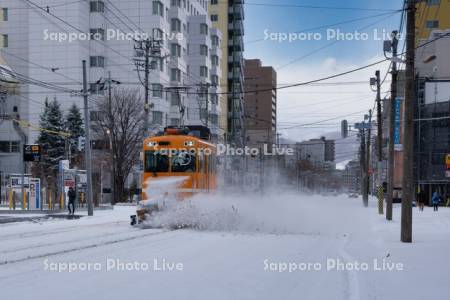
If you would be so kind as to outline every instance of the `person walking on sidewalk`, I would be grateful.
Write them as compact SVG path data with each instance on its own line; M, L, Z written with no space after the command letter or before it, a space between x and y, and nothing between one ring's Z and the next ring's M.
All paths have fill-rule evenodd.
M434 210L434 211L438 211L439 207L440 199L439 195L437 191L436 190L433 194L432 199L432 203Z
M70 186L68 193L68 197L69 199L68 203L69 215L74 215L75 211L75 205L76 193L72 186L71 188ZM71 208L72 205L72 210Z

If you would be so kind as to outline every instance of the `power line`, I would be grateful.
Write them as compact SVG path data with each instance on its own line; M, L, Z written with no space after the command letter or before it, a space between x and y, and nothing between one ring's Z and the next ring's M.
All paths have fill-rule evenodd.
M306 8L311 9L334 10L346 10L369 11L381 11L390 12L401 11L397 9L374 8L354 7L332 6L317 6L313 5L291 4L286 4L278 3L280 4L268 3L247 2L247 1L244 3L245 5L256 6L272 7L289 8Z

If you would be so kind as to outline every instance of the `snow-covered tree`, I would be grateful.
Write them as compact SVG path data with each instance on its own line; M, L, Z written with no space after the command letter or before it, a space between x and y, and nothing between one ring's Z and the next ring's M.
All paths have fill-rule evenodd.
M69 139L69 144L72 162L76 164L79 160L79 156L78 145L78 137L84 136L84 132L83 121L81 115L80 110L76 104L73 104L66 115L65 120L65 130L71 135Z
M59 161L65 158L65 137L59 133L65 132L64 118L58 102L55 98L51 103L46 98L44 111L41 115L39 125L41 129L37 142L41 145L41 156L42 154L40 165L43 167L42 170L43 175L56 177Z

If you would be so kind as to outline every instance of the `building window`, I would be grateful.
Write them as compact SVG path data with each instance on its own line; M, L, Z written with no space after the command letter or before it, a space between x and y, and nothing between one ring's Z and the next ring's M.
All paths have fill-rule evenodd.
M16 141L0 141L0 152L3 153L19 153L20 151L20 142Z
M172 93L171 96L171 105L174 106L179 106L181 102L181 98L179 93Z
M210 96L210 100L212 104L218 104L218 95L216 94L211 94Z
M212 14L210 18L212 22L217 22L219 18L220 17L216 14Z
M210 3L212 5L217 5L218 4L218 0L211 0Z
M179 69L173 68L171 70L171 81L180 82L181 80L181 71Z
M152 114L152 124L161 125L163 125L163 112L157 111L153 111Z
M172 32L176 32L181 33L181 21L179 19L173 18L171 21L171 30Z
M158 16L164 17L164 6L162 2L158 1L153 1L153 15L160 15Z
M173 126L179 126L180 124L180 120L177 118L171 118L170 121L170 125Z
M103 87L100 85L96 83L90 83L89 86L89 92L93 94L103 94L104 92Z
M158 98L162 98L163 90L163 86L160 84L152 84L152 96Z
M438 0L427 0L427 5L429 6L440 5L440 2L442 1Z
M219 57L216 55L212 55L211 58L211 62L213 66L218 66L219 64Z
M0 37L0 48L7 48L8 46L8 35L6 34L1 34Z
M212 35L211 38L212 46L214 47L218 47L219 45L219 37L216 35Z
M200 26L200 34L204 35L208 35L208 25L204 23L201 23Z
M217 86L218 84L218 82L219 80L217 75L211 75L211 81L212 85L213 85Z
M205 108L201 108L200 111L200 119L206 119L208 115L208 112Z
M204 56L208 56L208 46L204 45L200 45L200 55Z
M95 12L104 13L105 6L103 1L90 1L90 12Z
M104 112L100 111L90 111L90 120L96 122L100 122L105 120L105 117Z
M181 0L171 0L171 7L177 7L181 8Z
M175 44L171 44L171 56L174 57L180 57L181 59L181 46L177 44L173 43Z
M429 20L427 21L426 22L426 28L431 29L439 28L439 21L437 20Z
M208 68L205 66L200 66L200 76L206 78L208 77Z
M8 21L8 8L2 8L1 16L0 21Z
M99 67L104 68L105 66L105 58L102 56L91 56L90 59L90 67Z
M90 31L91 39L96 40L100 40L104 41L105 39L105 30L101 28L93 28L95 29L90 29Z
M214 114L210 114L210 120L212 124L217 126L218 124L218 115Z
M159 42L162 47L164 44L164 32L159 28L153 28L152 32L153 34L153 38Z

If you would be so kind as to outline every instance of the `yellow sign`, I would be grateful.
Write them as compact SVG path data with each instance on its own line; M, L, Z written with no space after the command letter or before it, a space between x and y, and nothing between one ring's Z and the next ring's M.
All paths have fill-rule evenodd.
M450 166L450 154L447 154L446 157L446 164L449 168Z

